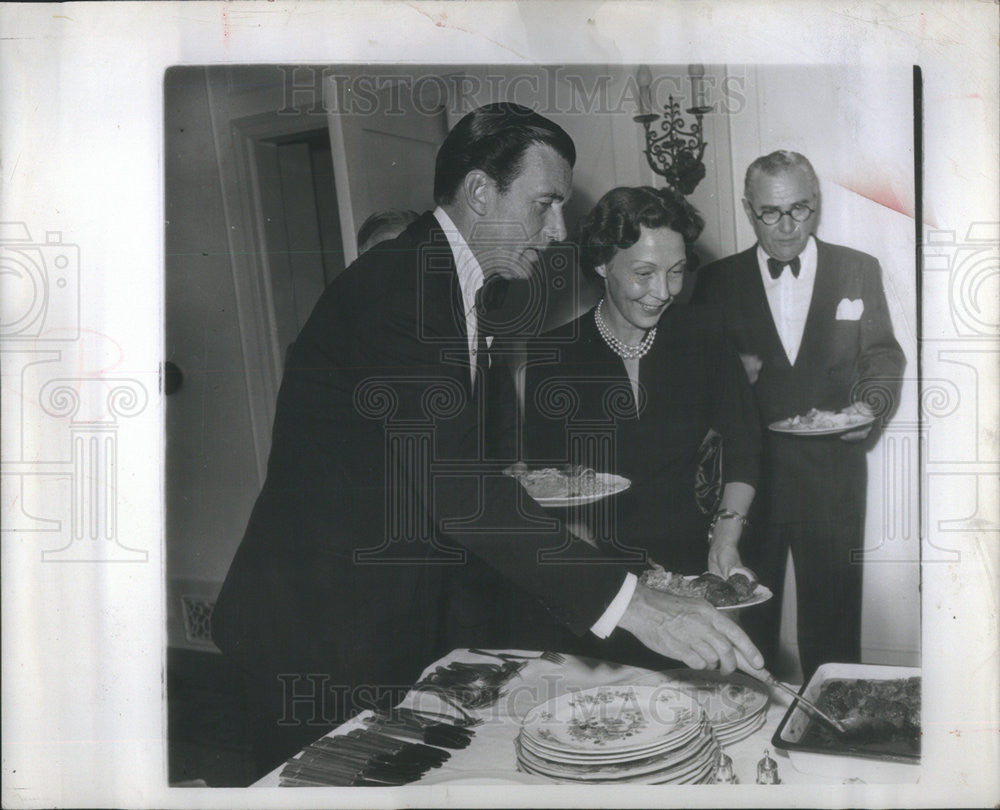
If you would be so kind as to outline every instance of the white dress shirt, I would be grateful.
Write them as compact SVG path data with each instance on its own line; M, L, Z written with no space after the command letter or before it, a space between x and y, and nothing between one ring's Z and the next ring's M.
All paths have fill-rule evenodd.
M476 295L484 282L484 274L481 266L451 218L439 205L433 213L445 234L454 255L465 314L467 329L471 379L474 385L477 371L478 337L478 318L476 310ZM492 345L492 336L486 336L487 346Z
M484 283L484 274L481 266L450 216L439 206L432 212L445 234L454 255L465 313L469 346L471 378L474 384L477 369L476 360L478 341L478 320L475 303L475 296ZM614 630L628 606L638 582L637 576L628 572L623 585L604 613L592 627L591 631L600 638L605 638ZM492 336L486 336L487 346L492 345Z
M810 237L800 256L800 272L796 278L787 266L777 279L772 278L767 263L768 256L759 244L757 250L758 264L772 318L790 364L794 365L800 348L812 297L817 267L817 249L814 237Z

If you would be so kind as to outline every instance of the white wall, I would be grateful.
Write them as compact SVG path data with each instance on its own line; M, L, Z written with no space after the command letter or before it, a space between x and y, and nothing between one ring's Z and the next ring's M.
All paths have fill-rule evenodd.
M868 499L862 645L865 661L916 665L919 661L920 635L917 434L917 367L912 85L910 71L869 65L864 68L840 66L775 66L730 68L730 74L744 77L743 90L747 102L743 111L730 117L733 185L741 198L745 168L757 156L782 148L806 154L815 167L821 184L822 212L817 235L824 240L862 250L879 258L894 331L908 361L898 413L869 457ZM736 211L737 249L747 248L756 241L746 216Z

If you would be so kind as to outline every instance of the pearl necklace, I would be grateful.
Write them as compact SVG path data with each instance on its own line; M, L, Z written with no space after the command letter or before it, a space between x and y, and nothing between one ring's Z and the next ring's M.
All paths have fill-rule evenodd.
M644 356L651 348L657 331L656 327L651 328L641 342L637 344L626 344L613 335L602 315L602 310L604 299L602 298L595 310L595 322L601 336L610 348L623 359L638 359Z

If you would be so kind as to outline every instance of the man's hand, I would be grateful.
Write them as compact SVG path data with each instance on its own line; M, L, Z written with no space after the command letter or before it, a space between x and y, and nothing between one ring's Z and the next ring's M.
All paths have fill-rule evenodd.
M840 440L851 442L861 441L867 438L874 424L870 424L862 428L841 435ZM857 402L841 410L844 414L859 414L868 417L872 416L873 412L869 406L862 402Z
M739 354L749 381L751 385L755 384L758 380L759 374L762 368L762 361L759 356L748 354Z
M665 656L680 660L694 669L714 668L717 664L724 674L730 674L737 666L737 650L753 667L761 668L764 664L762 655L736 623L718 611L703 599L677 596L657 591L639 583L619 624L647 647Z

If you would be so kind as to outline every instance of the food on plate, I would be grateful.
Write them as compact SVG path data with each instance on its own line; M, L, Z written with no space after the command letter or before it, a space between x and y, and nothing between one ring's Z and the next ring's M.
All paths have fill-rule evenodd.
M819 707L842 722L846 729L845 739L855 748L902 753L918 753L920 746L920 732L921 679L916 677L889 680L845 679L832 679L823 683L816 703ZM803 739L803 743L823 744L833 742L832 732L822 724L812 723Z
M737 573L731 575L727 580L739 596L741 601L745 601L753 597L757 585L756 581L749 578L743 574Z
M605 494L608 490L607 484L599 477L596 471L590 468L576 465L560 468L550 467L533 470L510 468L510 474L520 482L534 499L583 497Z
M871 417L858 413L850 413L826 411L814 408L805 414L796 416L776 422L775 427L786 429L809 431L845 428L857 424L869 421Z
M758 583L743 574L737 573L732 575L726 580L715 574L705 573L697 577L690 577L667 571L662 566L651 562L652 569L645 571L642 576L642 582L649 587L679 596L698 597L704 598L716 607L735 606L752 599Z

